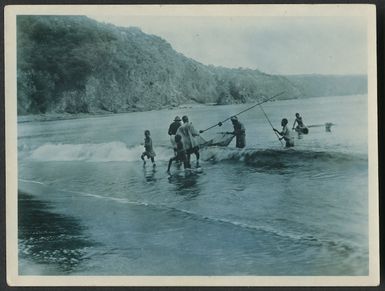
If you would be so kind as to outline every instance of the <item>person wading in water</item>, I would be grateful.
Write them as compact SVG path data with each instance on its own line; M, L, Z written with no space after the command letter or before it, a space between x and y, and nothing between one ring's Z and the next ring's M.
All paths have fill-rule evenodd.
M144 157L147 157L149 160L150 158L154 168L156 166L154 158L156 155L153 149L152 140L150 136L150 131L146 129L144 133L145 137L144 143L145 151L142 153L141 158L143 160L143 164L146 165L146 161L145 161Z
M175 156L170 159L169 162L167 172L168 173L170 174L170 169L173 161L176 161L184 164L184 168L186 169L187 164L187 159L185 149L183 148L182 137L178 134L176 134L175 137L176 148L176 152Z
M304 124L302 118L299 113L296 113L295 116L296 118L293 124L292 129L292 130L296 130L299 134L308 134L308 129ZM297 123L297 125L295 128L295 124Z
M232 125L233 123L234 130L233 132L229 132L229 134L234 134L236 138L236 147L239 148L244 148L245 146L245 138L246 134L245 133L245 129L244 125L240 122L236 116L232 116L231 119Z
M280 140L284 139L286 143L286 148L292 147L294 146L294 142L292 136L291 136L289 128L287 127L288 121L286 118L283 118L281 122L282 130L281 132L274 128L272 129L281 136Z
M183 124L178 128L177 132L182 138L183 145L186 152L187 159L187 163L186 164L187 168L191 168L191 164L190 162L191 158L191 154L194 153L196 157L196 167L199 167L199 160L200 156L199 151L199 147L197 142L195 138L199 135L198 131L193 127L192 123L190 123L188 118L187 116L183 116L182 118Z
M175 155L176 153L176 145L175 136L178 129L181 125L181 120L179 116L176 116L174 120L170 125L168 131L168 135L169 133L171 143L174 150Z

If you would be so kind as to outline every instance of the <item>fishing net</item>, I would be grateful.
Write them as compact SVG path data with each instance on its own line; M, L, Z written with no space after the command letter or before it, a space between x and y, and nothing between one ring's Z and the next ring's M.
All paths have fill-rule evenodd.
M233 139L235 135L230 133L216 133L214 137L208 140L206 140L199 136L198 142L200 147L219 146L228 146L231 142Z

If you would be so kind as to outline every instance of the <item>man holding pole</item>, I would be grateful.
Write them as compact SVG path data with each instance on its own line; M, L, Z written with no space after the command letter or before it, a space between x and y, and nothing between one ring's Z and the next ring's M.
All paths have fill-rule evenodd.
M285 140L286 144L286 148L292 147L294 146L294 142L292 137L291 136L290 131L287 126L288 122L289 121L285 118L283 118L281 122L282 130L280 133L277 129L273 128L274 131L281 136L280 140L283 139Z
M236 147L239 148L244 148L245 146L245 129L244 125L240 122L239 122L237 117L236 116L232 116L231 119L232 125L233 123L234 131L230 133L234 134L236 137Z

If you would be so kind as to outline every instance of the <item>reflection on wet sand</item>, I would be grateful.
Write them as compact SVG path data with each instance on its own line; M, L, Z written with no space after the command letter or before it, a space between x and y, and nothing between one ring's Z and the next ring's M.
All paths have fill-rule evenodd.
M18 200L19 206L19 214L18 218L19 226L18 238L19 248L19 256L22 261L26 260L31 261L37 265L53 265L62 272L69 273L78 268L81 262L87 258L84 255L86 250L95 245L84 234L84 229L75 218L51 212L51 207L48 203L38 200L28 194L19 192ZM19 264L19 274L27 273L32 276L35 272L41 275L41 270L24 269L23 264Z

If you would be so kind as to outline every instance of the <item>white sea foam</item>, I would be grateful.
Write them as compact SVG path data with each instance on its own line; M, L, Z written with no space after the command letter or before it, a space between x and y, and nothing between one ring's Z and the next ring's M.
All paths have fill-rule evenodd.
M122 142L115 141L114 142L95 144L56 144L48 143L43 145L32 151L30 158L37 161L77 161L100 162L123 161L135 161L139 159L144 149L144 147L140 145L133 147L128 147ZM154 150L156 154L156 160L168 160L173 154L172 149L167 147L155 147Z

